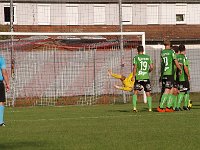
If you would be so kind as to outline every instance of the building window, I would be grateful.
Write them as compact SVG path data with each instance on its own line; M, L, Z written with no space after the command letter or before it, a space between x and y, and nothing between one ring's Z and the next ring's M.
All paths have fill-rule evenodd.
M5 24L9 24L10 22L10 6L4 6L4 22ZM16 24L16 6L14 6L13 9L13 23Z
M41 25L50 25L50 5L46 4L39 4L38 7L38 24Z
M159 5L157 4L148 4L147 7L147 13L146 11L147 15L146 14L147 18L147 24L158 24L159 22L158 18L159 10Z
M124 25L128 24L132 24L132 16L133 18L132 6L130 5L123 5L122 8L122 22Z
M176 4L176 24L185 24L186 22L186 18L185 15L186 17L187 8L187 4Z
M69 25L78 25L78 5L72 5L70 4L66 6L66 24Z
M99 25L105 24L105 5L103 4L97 4L95 5L94 6L94 24Z
M183 14L176 14L176 21L179 22L184 22L185 19L185 15Z

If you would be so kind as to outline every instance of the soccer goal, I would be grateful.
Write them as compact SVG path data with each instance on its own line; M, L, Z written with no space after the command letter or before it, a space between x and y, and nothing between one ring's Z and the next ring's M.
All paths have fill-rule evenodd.
M0 32L0 53L6 58L7 66L11 79L11 92L7 93L7 105L59 105L79 104L80 105L90 105L102 103L122 103L130 101L132 94L131 92L125 92L114 88L114 85L119 85L123 83L109 76L107 71L110 69L116 73L122 74L126 76L132 72L132 60L136 53L136 47L139 45L143 45L145 49L145 32L104 32L82 33L58 33L12 32ZM141 101L144 99L141 92Z

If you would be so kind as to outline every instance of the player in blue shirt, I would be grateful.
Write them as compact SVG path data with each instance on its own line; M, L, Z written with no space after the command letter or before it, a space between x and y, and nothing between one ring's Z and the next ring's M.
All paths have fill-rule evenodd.
M0 74L0 126L5 126L4 119L4 104L6 99L5 98L5 87L7 92L8 91L10 90L9 80L8 75L6 69L6 65L4 57L0 56L0 71L1 69Z

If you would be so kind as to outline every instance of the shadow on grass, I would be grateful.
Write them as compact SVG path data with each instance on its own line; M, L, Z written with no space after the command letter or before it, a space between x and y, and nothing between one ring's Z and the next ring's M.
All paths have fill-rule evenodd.
M148 109L149 108L144 108L137 111L141 112L149 112ZM152 112L157 112L156 108L152 108Z
M107 110L110 112L118 112L129 113L134 111L131 109L126 110L128 109L124 110ZM143 108L141 109L142 108L138 109L138 112L148 112L148 108ZM157 108L153 108L152 110L153 112L157 112Z
M194 109L200 109L199 107L192 107L191 110Z
M28 149L26 150L31 149L35 149L48 147L49 144L44 142L38 141L15 141L17 142L6 143L0 144L0 149L5 150L12 150L17 148L18 149Z
M133 110L130 109L128 110L108 110L108 112L131 112Z

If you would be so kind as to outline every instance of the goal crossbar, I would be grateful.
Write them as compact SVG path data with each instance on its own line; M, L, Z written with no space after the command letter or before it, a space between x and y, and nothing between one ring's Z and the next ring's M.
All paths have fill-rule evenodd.
M83 33L67 32L63 33L59 32L58 33L54 32L0 32L0 35L17 36L15 35L31 36L39 36L43 35L50 36L92 36L90 35L95 36L102 35L103 37L103 35L107 36L112 35L138 35L142 37L142 45L144 48L144 54L145 52L145 32L81 32Z
M141 35L141 36L145 35L145 32L85 32L79 33L81 32L77 33L73 32L62 33L58 32L59 33L53 32L0 32L0 35L32 35L34 36L39 35L37 36L41 35L54 36L70 36L85 35L91 35L89 36L94 35Z

